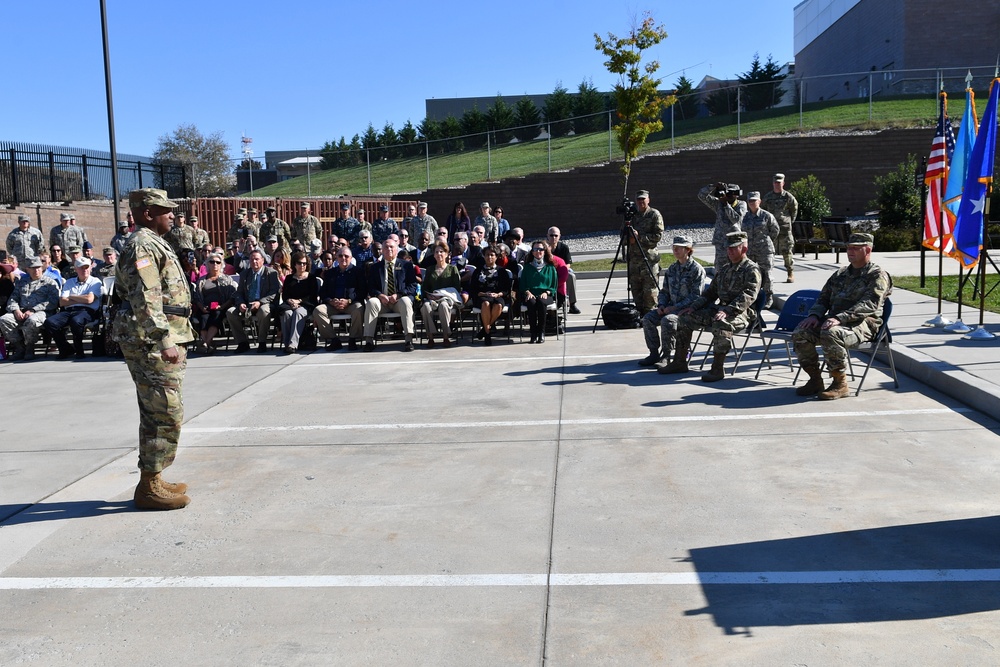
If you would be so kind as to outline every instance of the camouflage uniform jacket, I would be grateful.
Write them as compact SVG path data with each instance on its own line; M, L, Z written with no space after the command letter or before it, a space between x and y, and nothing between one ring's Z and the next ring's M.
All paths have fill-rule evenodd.
M383 242L388 238L390 234L398 234L399 228L395 220L388 218L386 220L376 219L372 224L372 229L373 239L379 242Z
M242 221L240 222L234 222L227 234L227 242L231 243L242 236L244 228L247 230L247 234L259 239L259 235L260 227L259 223L252 223L248 221Z
M774 216L778 223L780 228L783 233L791 234L791 224L796 220L798 209L798 203L794 196L785 189L780 195L772 191L762 194L761 207L768 211Z
M291 231L292 239L298 239L303 246L308 246L315 238L322 238L323 234L323 229L319 219L310 214L306 216L299 216L294 219Z
M725 311L730 320L749 312L757 296L761 283L761 274L758 265L747 257L737 264L728 263L717 270L715 277L702 296L695 300L690 306L696 310L718 303L718 309Z
M653 264L659 264L659 254L656 249L663 235L664 225L662 216L656 208L648 207L643 214L636 215L632 222L632 226L638 234L638 240L642 253L638 253L635 244L629 244L629 255L634 259L639 259L641 255L645 255L646 259Z
M191 308L191 296L188 281L175 254L165 241L147 228L140 228L129 240L117 264L115 292L130 306L119 309L113 328L114 340L120 343L139 343L155 345L160 351L195 340L189 318L182 315L164 313L164 306Z
M55 280L48 276L43 274L38 280L32 281L29 275L26 274L16 281L13 291L8 301L6 311L11 314L18 310L25 311L54 313L58 307L60 289Z
M661 308L672 306L677 309L682 309L691 305L703 293L706 274L704 268L692 258L683 264L675 261L666 270L663 281L663 287L659 293L657 306Z
M485 231L485 240L489 242L493 242L497 240L498 237L499 223L495 216L491 215L484 216L480 215L475 219L474 226L480 225L484 227Z
M411 218L409 231L412 240L419 239L420 234L425 231L429 232L432 242L436 237L437 231L439 226L435 218L429 214L422 217L418 215Z
M706 206L714 211L716 215L715 225L713 234L712 243L717 247L724 245L726 241L726 235L731 232L740 231L740 225L747 211L747 204L742 201L737 201L735 206L730 205L725 197L716 197L713 193L715 189L715 184L708 184L698 192L698 197Z
M125 234L115 234L112 238L110 244L116 251L120 255L124 249L125 245L127 241L130 236L130 232Z
M192 226L191 229L196 250L212 243L208 233L204 229L198 228Z
M71 225L55 227L50 231L50 241L49 246L58 245L62 247L65 255L68 255L68 248L74 246L82 248L83 244L87 239L83 230L78 227Z
M332 223L331 232L339 238L346 238L352 247L356 244L358 239L358 235L362 229L362 224L355 217L348 217L346 218L338 218Z
M287 249L291 248L291 230L287 223L280 219L269 220L261 225L260 229L261 241L265 241L271 236L275 236L278 240L280 246Z
M888 273L876 264L870 263L859 270L849 266L839 269L826 282L817 301L809 311L809 315L816 315L821 321L829 317L836 318L845 327L856 327L866 323L873 335L877 332L882 323L883 302L891 291L892 281Z
M750 209L744 216L741 224L742 230L747 234L748 250L748 256L756 262L763 262L770 264L775 251L775 246L780 230L777 222L773 215L760 207L755 215Z
M195 249L195 244L193 231L190 226L185 224L181 225L175 225L163 235L164 240L168 243L177 255L180 255L181 250L185 248L190 249Z
M38 256L38 254L46 250L41 232L35 228L29 227L23 232L19 227L11 231L6 240L6 249L8 253L17 257L19 262L24 266L27 266L28 261Z

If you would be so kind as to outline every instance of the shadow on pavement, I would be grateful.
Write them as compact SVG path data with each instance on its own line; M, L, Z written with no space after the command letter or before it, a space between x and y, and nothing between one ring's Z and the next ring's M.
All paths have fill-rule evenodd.
M57 502L51 503L44 502L32 505L0 505L0 526L8 526L45 521L81 518L89 518L126 512L137 511L131 501L107 501L95 500L91 501Z
M715 624L728 635L752 636L753 627L897 621L945 617L1000 609L1000 571L1000 517L988 517L850 531L784 539L692 549L690 559L700 576L707 607L685 611L685 616L712 614ZM856 583L802 583L711 583L712 573L793 573L789 579L803 578L846 575L869 580ZM946 570L959 581L945 581ZM880 577L904 582L871 581ZM965 574L954 570L974 570Z

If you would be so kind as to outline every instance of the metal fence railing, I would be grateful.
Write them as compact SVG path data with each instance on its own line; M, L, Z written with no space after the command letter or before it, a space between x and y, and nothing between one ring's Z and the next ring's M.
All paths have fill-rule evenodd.
M109 152L0 141L0 203L9 205L26 202L50 202L111 199L113 194L112 161ZM129 191L143 187L160 187L166 189L170 197L184 197L188 195L185 171L181 165L157 164L147 157L118 154L119 196L126 196Z

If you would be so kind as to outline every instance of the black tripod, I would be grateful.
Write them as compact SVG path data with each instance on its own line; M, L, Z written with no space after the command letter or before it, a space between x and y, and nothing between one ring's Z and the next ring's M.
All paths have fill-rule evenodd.
M636 247L640 249L638 233L631 224L632 215L627 215L620 231L619 241L602 298L601 304L591 333L595 333L602 314L611 282L620 256L624 255L628 274L629 264L632 260L629 255L628 250L630 241L634 243ZM647 257L643 254L642 259L647 273L655 284L657 282L657 278ZM632 300L631 285L627 280L627 302Z

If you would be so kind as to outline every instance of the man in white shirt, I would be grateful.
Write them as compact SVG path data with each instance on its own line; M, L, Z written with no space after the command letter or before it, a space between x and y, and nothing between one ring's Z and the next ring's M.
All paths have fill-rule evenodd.
M46 319L44 326L51 335L59 350L57 359L66 359L73 355L76 359L84 359L83 339L85 327L99 318L103 291L103 282L91 274L91 260L86 257L78 257L74 264L76 276L66 280L61 289L59 300L60 311ZM73 333L73 346L69 345L66 335L67 326Z

